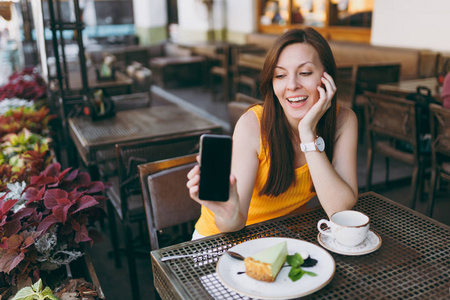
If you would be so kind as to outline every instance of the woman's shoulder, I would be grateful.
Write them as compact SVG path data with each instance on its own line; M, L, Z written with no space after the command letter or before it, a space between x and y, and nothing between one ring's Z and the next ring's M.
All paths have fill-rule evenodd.
M260 131L260 119L259 108L256 106L251 108L242 114L242 115L239 119L236 125L235 130L254 131Z
M336 120L336 133L338 134L347 128L355 128L357 129L358 124L357 117L353 110L347 107L343 106L339 106L339 109Z
M248 110L241 116L236 124L234 131L233 138L235 140L239 140L248 145L253 145L257 149L259 149L260 139L260 121L258 116L256 112L252 109Z

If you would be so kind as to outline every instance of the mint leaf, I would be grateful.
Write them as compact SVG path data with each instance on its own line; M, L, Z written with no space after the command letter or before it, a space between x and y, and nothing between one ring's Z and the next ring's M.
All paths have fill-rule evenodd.
M292 267L289 273L289 278L294 282L298 280L302 277L305 272L299 267Z
M313 272L308 271L304 271L304 273L308 275L313 277L317 276L317 274Z
M300 267L304 262L304 261L300 254L296 253L293 255L288 255L286 259L287 262L290 266L295 267Z

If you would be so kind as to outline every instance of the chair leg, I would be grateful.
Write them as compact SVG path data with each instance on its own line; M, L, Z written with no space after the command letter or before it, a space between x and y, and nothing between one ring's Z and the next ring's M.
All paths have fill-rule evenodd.
M371 190L372 175L373 167L373 150L370 148L368 148L367 157L367 165L366 184L366 192Z
M149 228L150 242L151 250L155 250L159 249L158 233L157 230Z
M418 166L415 166L413 172L412 176L411 189L410 203L409 207L412 209L415 209L417 192L418 188L417 184L420 171Z
M132 230L128 224L124 224L124 230L126 247L126 251L128 266L130 283L132 295L132 299L136 300L140 300L140 295L136 264L135 255L133 248L134 247L133 242L133 237Z
M115 210L113 206L110 201L107 201L107 205L108 221L110 233L110 237L113 249L113 253L115 262L116 269L117 268L123 267L122 266L120 255L119 243L117 226L115 216Z
M437 173L435 169L433 169L431 175L430 184L430 188L428 198L428 203L426 213L429 217L432 217L434 205L434 195L436 188L437 177Z
M220 93L219 91L216 91L216 82L215 77L214 75L210 75L210 84L211 100L212 102L216 102L218 101L217 97L220 97L220 95L216 95Z
M386 188L389 182L390 166L390 159L387 157L385 157L385 182Z
M425 168L423 167L419 167L419 176L418 181L417 196L420 202L423 202L424 186L426 181L425 178Z
M224 79L223 77L222 79L223 99L225 103L228 103L230 100L230 90L229 75L225 75Z

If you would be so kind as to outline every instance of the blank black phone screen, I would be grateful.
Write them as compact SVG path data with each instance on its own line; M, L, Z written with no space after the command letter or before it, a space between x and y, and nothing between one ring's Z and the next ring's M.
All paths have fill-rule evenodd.
M229 197L229 179L231 167L232 143L232 137L225 135L221 135L203 134L200 139L200 173L199 194L199 198L203 200L218 201L227 201Z

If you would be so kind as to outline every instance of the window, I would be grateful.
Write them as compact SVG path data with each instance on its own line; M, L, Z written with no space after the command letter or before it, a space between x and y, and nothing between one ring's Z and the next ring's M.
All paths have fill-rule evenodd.
M278 34L289 28L307 26L315 27L322 34L328 39L339 40L346 40L362 42L370 42L370 32L372 16L373 0L259 0L258 17L259 31L265 33L274 33Z

